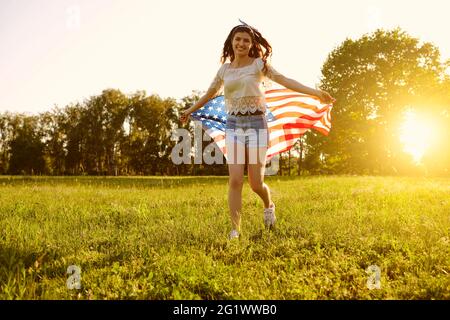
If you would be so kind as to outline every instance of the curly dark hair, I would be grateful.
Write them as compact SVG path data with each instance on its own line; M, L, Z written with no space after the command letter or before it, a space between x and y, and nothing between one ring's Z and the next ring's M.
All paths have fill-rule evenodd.
M265 74L267 70L267 59L271 56L272 52L272 48L268 41L263 37L259 31L249 26L245 25L238 25L233 28L230 32L224 44L221 60L222 65L229 57L231 62L235 59L232 43L234 36L237 32L244 32L248 33L251 37L252 41L252 47L249 53L249 56L255 58L261 57L264 63L263 72ZM265 49L263 53L262 47Z

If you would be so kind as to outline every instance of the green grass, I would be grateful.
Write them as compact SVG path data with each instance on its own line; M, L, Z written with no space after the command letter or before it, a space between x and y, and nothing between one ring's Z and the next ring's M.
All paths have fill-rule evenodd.
M227 203L227 177L117 177L12 177L2 176L0 182L0 299L450 299L450 180L445 178L356 177L348 176L310 177L267 177L277 208L278 227L272 232L263 229L262 202L245 183L243 195L242 236L238 241L227 241L230 225ZM81 267L81 290L66 288L67 269L71 264ZM381 270L381 289L368 290L366 268L376 264Z

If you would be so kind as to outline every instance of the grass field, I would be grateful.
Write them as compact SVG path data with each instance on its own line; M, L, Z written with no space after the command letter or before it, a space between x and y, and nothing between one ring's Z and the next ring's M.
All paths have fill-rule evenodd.
M273 231L263 230L262 202L245 183L243 194L242 236L238 241L226 240L230 227L227 203L227 177L4 177L0 178L0 299L450 299L450 178L357 177L349 176L307 177L267 177L277 208L278 227ZM81 269L81 289L67 289L66 282L69 277L67 270L73 264ZM365 271L371 264L380 268L380 288L369 290L367 283L370 275Z

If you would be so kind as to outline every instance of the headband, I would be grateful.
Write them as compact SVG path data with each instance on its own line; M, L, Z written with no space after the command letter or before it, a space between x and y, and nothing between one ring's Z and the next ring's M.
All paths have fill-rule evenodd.
M242 25L235 26L234 29L240 27L245 27L249 28L253 33L255 31L260 32L257 29L251 26L240 19L239 20L241 24Z

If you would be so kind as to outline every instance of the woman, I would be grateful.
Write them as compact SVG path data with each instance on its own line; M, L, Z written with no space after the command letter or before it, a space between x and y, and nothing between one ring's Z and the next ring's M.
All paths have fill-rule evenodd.
M242 204L242 192L245 162L244 157L248 159L250 155L256 155L257 160L248 162L248 177L251 188L264 202L264 222L267 228L272 228L276 222L275 206L271 199L270 189L264 182L264 176L269 139L265 115L266 107L264 93L260 86L265 76L285 87L300 93L317 96L323 103L330 103L335 101L327 92L313 89L284 76L275 70L267 61L272 52L271 46L259 31L244 23L233 28L225 41L221 60L222 64L208 90L193 106L183 112L180 118L182 122L186 122L191 114L212 99L224 86L225 106L228 114L227 118L225 139L228 158L229 182L228 200L232 225L232 229L229 235L230 239L238 238L240 230L240 216ZM231 63L225 63L228 58Z

